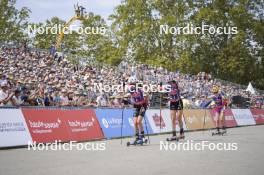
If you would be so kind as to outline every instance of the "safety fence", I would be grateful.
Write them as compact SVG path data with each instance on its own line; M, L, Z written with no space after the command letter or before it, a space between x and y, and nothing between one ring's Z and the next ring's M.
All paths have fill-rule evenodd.
M134 136L134 130L133 117L134 109L128 108L120 109L102 108L92 109L70 108L0 108L0 147L24 146L34 142L39 143L51 143L57 141L65 142L74 141L87 141L101 139L108 139L121 137L121 125L122 127L122 136ZM226 127L233 127L249 125L264 124L264 110L258 109L227 109L225 111ZM214 112L207 109L189 109L184 111L184 129L188 131L215 128ZM149 134L156 134L170 132L171 130L170 109L148 109L145 114L146 122L142 122L147 126ZM177 131L179 131L178 123L175 123Z

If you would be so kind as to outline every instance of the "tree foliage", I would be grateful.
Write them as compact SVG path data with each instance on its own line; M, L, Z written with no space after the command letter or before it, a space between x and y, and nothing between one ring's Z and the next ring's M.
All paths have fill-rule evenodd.
M23 8L19 10L15 8L15 6L16 0L1 0L0 3L0 42L19 41L23 40L27 38L27 35L23 32L27 27L28 22L27 20L29 16L30 11L28 8L24 7Z
M264 83L263 44L263 33L264 29L263 20L263 1L259 0L254 1L246 0L210 0L199 0L195 1L185 0L168 0L164 1L152 0L125 0L121 5L117 6L115 12L111 17L113 21L112 27L121 47L128 50L132 50L135 59L140 61L157 65L162 65L172 70L179 70L183 72L195 74L201 71L212 73L215 77L239 83L246 84L250 81L259 88L264 88ZM208 25L215 27L228 27L230 26L237 27L238 34L214 34L180 35L160 33L160 25L166 25L171 27L180 26L184 26L191 24L195 26Z
M33 23L29 25L31 25L31 29L36 29L35 31L33 30L28 31L32 33L34 41L34 46L38 48L47 49L49 48L56 43L56 39L58 35L60 29L62 30L63 25L64 27L65 21L61 19L60 19L57 17L53 17L49 20L47 20L43 23L39 23L35 24ZM74 50L80 47L81 45L81 43L78 38L79 36L76 32L72 31L74 32L66 34L64 36L63 44L62 42L63 48L67 48L67 50ZM52 27L56 27L57 28L57 32L54 28L53 30ZM38 32L38 29L42 29L40 30ZM60 51L62 50L60 49L59 49Z

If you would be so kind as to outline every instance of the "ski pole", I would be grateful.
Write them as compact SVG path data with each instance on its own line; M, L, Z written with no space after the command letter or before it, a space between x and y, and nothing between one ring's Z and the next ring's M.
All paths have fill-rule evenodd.
M123 122L124 114L123 116L124 110L124 106L122 106L122 113L121 126L121 144L122 146L123 134Z
M147 134L149 145L150 143L149 134L147 124L145 116L146 118L146 112L145 110L144 120Z

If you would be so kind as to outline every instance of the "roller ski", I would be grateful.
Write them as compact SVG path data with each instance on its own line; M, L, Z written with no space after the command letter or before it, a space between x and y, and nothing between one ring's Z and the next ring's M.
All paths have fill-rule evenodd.
M179 140L179 138L175 136L169 138L167 138L166 141L171 142L175 141L176 142L180 141Z
M225 135L227 133L226 129L223 129L221 132L218 128L216 132L212 132L212 136L218 135L221 136Z
M127 146L131 146L132 145L137 146L138 145L142 146L143 144L147 144L148 143L148 139L142 138L138 138L133 142L127 142Z
M184 140L185 138L183 129L180 129L180 136L178 137L176 136L176 132L173 132L173 136L171 138L167 138L167 141L175 141Z

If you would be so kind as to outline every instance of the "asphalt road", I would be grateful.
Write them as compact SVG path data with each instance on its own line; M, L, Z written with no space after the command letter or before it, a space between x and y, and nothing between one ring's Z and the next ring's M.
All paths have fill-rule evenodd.
M88 148L92 147L98 151L80 150L76 147L70 151L56 150L51 150L51 146L46 148L50 150L27 150L27 148L0 150L0 175L49 175L53 174L78 175L136 175L140 174L149 175L157 175L172 174L187 175L191 174L198 175L218 175L222 174L229 175L233 174L247 175L251 174L256 175L262 175L264 172L264 125L260 126L242 127L229 129L227 136L211 136L211 131L191 132L186 134L186 139L177 144L173 142L169 143L163 142L169 135L150 136L151 141L150 145L126 147L126 142L131 139L125 138L122 146L119 139L97 142L91 142L81 143L80 147L88 143ZM206 145L211 145L211 147L205 145L204 150L187 150L187 144L192 145L200 145L203 143ZM216 144L220 144L219 149L225 148L230 150L214 150ZM165 150L166 145L171 149ZM97 150L106 148L104 150Z

